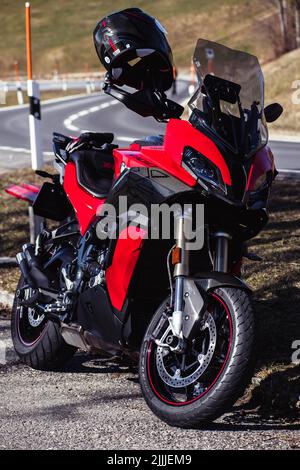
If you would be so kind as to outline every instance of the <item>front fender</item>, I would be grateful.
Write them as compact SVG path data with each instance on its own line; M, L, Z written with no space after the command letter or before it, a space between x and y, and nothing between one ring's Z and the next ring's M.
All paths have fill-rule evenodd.
M183 335L186 338L192 338L197 328L197 326L207 308L208 300L208 293L212 290L224 287L228 287L241 289L251 294L251 288L243 281L239 278L231 274L224 273L213 271L210 272L203 272L192 278L186 278L184 281L185 303L184 310Z
M197 286L203 291L208 292L214 289L224 287L229 287L238 288L247 291L248 293L252 293L252 289L241 279L231 274L214 271L209 272L202 272L197 274L193 279Z

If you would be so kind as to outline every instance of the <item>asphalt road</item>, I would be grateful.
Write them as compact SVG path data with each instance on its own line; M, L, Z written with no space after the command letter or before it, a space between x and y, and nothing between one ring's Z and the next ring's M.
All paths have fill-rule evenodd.
M68 90L81 89L85 89L87 83L93 83L97 90L101 89L102 82L99 78L95 79L91 78L86 79L65 79L57 78L59 79L43 80L39 80L40 91L62 90L65 85ZM0 84L0 92L2 88L9 91L16 91L16 82L3 82L3 80ZM21 81L21 88L25 93L27 89L27 81Z
M112 98L101 93L97 93L92 95L48 102L44 103L42 107L43 150L47 153L46 158L50 159L52 149L51 140L52 132L56 131L71 135L78 135L82 130L115 132L116 143L124 147L132 140L153 134L164 133L165 125L157 123L153 118L143 118L129 110L123 105ZM28 108L26 107L0 110L0 169L14 168L29 163ZM280 170L300 171L300 139L299 142L271 142L271 146L274 152L277 166ZM187 95L188 81L179 80L178 85L178 94L175 99L182 102Z

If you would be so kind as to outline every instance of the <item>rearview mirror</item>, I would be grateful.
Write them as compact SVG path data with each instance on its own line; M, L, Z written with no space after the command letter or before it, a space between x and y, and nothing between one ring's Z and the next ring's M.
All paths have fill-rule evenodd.
M283 107L278 103L273 103L269 105L264 109L264 111L265 117L267 122L270 123L274 122L280 117L283 112Z

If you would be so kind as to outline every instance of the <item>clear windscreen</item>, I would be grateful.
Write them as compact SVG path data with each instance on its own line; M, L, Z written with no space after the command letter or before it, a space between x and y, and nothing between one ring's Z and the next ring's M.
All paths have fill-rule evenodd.
M247 157L252 155L260 148L266 144L268 136L264 113L264 77L258 59L254 56L244 52L231 49L219 44L200 38L197 43L193 58L198 80L197 90L190 100L189 105L193 111L196 107L197 112L194 113L193 120L197 119L199 125L207 128L216 134L233 153Z

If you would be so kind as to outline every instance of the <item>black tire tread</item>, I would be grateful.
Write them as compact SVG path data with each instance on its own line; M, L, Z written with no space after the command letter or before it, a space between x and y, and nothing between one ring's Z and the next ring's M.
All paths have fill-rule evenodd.
M231 355L219 381L212 388L207 395L198 401L180 408L167 405L160 401L153 392L147 380L147 375L145 372L145 348L151 332L151 327L155 325L156 319L161 312L163 304L158 310L149 326L142 346L140 358L140 382L143 395L148 405L157 416L172 426L177 426L185 428L196 428L207 424L215 420L227 411L243 393L252 375L255 363L254 351L255 337L256 334L254 320L254 314L249 295L244 290L233 288L219 288L214 293L223 299L230 309L234 324L234 342Z
M22 362L23 362L33 369L44 370L56 370L62 367L75 353L77 349L74 347L67 344L61 335L59 324L52 321L48 321L45 327L46 330L40 340L32 347L27 347L21 343L18 335L16 321L17 323L17 309L18 301L16 297L15 297L12 310L11 327L12 338L15 350ZM18 287L20 287L23 281L21 276Z

